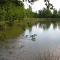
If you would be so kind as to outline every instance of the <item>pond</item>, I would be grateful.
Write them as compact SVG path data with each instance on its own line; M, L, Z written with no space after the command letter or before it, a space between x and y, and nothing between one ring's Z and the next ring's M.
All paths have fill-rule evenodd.
M60 21L58 20L59 21L56 20L52 21L48 20L50 21L44 21L46 20L40 21L40 19L37 23L33 24L32 24L30 28L28 27L29 28L25 27L23 32L21 33L20 34L17 38L8 39L8 41L3 41L5 42L1 41L0 44L0 60L60 60ZM22 29L21 26L20 28Z

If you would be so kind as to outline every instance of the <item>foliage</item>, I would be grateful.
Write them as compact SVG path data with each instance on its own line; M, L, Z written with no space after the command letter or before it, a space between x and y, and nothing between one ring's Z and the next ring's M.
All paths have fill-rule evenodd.
M2 0L4 1L0 1L1 5L0 6L0 20L16 20L24 17L24 7L22 2L21 1L13 0L14 1L10 0Z
M51 17L52 14L51 11L44 8L44 9L39 11L39 17L43 17L41 18L45 17L47 18Z
M44 0L46 7L47 8L43 8L41 11L40 9L38 14L33 12L32 13L32 9L30 5L28 9L24 9L24 5L22 1L16 0L0 0L0 21L9 21L10 23L9 24L15 20L22 20L24 18L55 18L60 17L60 9L58 12L57 10L53 8L53 6L50 2L49 0ZM27 0L31 2L37 1L35 0ZM53 10L53 13L50 11Z
M52 17L58 17L57 12L56 8L55 10L54 8Z
M60 9L57 13L58 17L60 17Z
M37 13L32 12L32 9L29 5L29 8L24 10L24 17L27 18L31 18L35 17L36 18L37 17Z

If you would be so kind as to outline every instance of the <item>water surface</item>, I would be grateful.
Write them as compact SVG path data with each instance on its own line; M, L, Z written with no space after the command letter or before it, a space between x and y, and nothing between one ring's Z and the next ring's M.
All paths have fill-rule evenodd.
M42 60L43 57L43 60L45 60L45 56L46 56L46 60L50 59L51 60L55 59L53 60L58 59L56 60L60 59L57 57L60 57L60 21L40 21L36 24L32 25L32 27L30 28L25 28L24 32L19 36L18 37L13 39L9 39L8 41L2 42L1 40L0 45L0 60Z

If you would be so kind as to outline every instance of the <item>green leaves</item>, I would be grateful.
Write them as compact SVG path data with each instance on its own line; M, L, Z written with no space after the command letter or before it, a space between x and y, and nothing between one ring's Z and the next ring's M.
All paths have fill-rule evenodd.
M1 3L2 2L2 6L1 4L0 7L0 21L5 20L16 20L24 17L24 7L22 2L17 0L3 0L1 1L1 0L0 1ZM2 1L6 1L5 2L5 5L3 2Z

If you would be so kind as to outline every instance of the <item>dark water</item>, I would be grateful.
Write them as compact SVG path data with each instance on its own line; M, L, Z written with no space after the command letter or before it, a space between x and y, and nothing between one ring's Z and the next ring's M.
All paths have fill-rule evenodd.
M60 58L60 22L58 21L52 21L54 22L46 21L40 21L42 22L38 22L36 25L32 25L32 27L30 28L25 28L25 30L18 38L9 40L7 43L7 41L5 42L0 42L0 60L59 60Z

